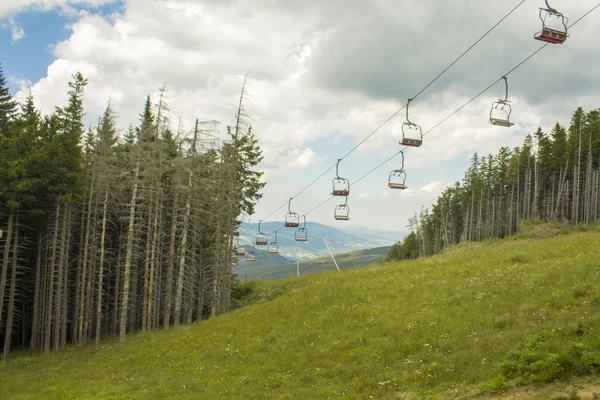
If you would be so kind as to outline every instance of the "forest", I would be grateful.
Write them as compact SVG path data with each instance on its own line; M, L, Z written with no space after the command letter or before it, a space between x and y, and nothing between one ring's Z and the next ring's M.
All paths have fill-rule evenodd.
M557 122L548 133L539 128L531 135L527 135L522 145L515 148L502 147L496 155L480 156L475 153L462 181L446 188L431 208L424 209L409 220L410 235L390 249L387 260L409 259L436 254L455 244L510 236L518 233L524 221L533 220L571 225L586 225L596 223L600 215L600 109L586 113L580 106L573 114L568 128Z
M226 140L217 140L215 122L198 120L191 131L171 121L166 89L162 87L156 105L147 97L138 124L121 133L117 130L116 111L110 101L96 127L85 128L83 101L87 80L79 73L73 75L68 87L68 104L56 107L52 115L43 115L36 108L31 93L21 105L9 93L6 80L0 68L0 342L3 361L14 348L38 349L45 352L63 349L69 344L100 343L102 338L117 337L123 342L129 333L159 329L213 317L229 310L234 279L234 238L239 226L239 215L252 214L265 183L261 182L262 172L254 170L263 157L245 110L246 82L242 85L235 122L228 127Z

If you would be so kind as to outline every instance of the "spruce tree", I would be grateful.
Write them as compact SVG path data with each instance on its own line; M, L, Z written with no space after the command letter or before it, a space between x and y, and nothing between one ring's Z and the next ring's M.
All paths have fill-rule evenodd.
M13 120L17 111L17 102L13 99L8 90L7 83L0 64L0 138L4 136L8 135L8 130L10 124Z

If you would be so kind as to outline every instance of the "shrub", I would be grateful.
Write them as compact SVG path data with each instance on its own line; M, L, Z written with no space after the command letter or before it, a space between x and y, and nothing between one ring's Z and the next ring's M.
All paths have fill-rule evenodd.
M570 328L563 338L554 333L544 332L527 337L524 341L501 362L500 369L502 376L508 380L514 380L518 384L545 383L567 379L573 376L581 376L598 373L600 369L600 353L593 343L585 342L573 342L574 337L581 339L584 331L582 325Z
M252 281L242 282L237 279L232 288L231 297L231 303L232 309L236 309L253 303L256 299L257 291L256 282Z

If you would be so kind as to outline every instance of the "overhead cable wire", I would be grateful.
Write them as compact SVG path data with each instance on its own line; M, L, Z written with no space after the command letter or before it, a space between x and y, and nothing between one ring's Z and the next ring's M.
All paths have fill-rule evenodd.
M414 100L419 96L449 70L494 30L523 4L527 0L522 0L503 17L457 58L432 80L412 98ZM386 125L402 111L404 110L408 103L396 111L360 142L343 156L340 160L344 160ZM291 198L293 199L299 196L318 181L336 166L335 163ZM266 220L287 205L287 201L261 220ZM240 235L255 228L258 224L254 224L243 231Z
M549 43L546 43L514 67L508 72L473 97L435 125L424 133L423 137L444 123L449 119L485 93L503 79L504 76L508 76L549 45ZM405 147L371 170L354 182L351 186L356 184L371 174L396 157L396 156L409 147ZM600 3L597 5L568 27L569 30L576 24L586 17L595 10L600 7ZM332 196L315 207L303 215L308 215L334 198L336 196Z

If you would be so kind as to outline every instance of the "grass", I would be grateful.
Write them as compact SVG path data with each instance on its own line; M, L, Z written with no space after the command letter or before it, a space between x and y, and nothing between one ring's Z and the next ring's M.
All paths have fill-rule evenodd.
M330 272L273 282L259 282L247 291L254 304L208 321L167 331L131 335L123 345L107 341L99 348L71 348L62 353L43 355L19 352L0 366L0 399L109 399L113 398L146 399L447 399L498 396L516 386L572 381L579 377L597 378L600 374L600 233L592 230L551 237L497 240L476 244L462 244L434 257L415 261L377 265L369 268Z

